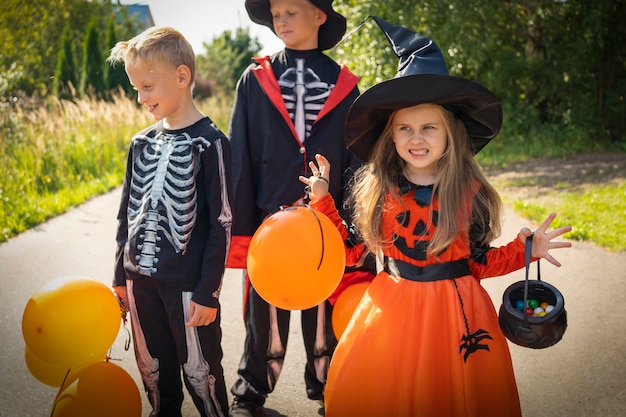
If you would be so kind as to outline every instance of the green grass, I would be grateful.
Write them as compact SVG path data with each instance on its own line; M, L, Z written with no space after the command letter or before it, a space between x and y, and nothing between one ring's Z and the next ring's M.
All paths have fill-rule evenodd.
M120 174L113 173L105 175L101 178L82 183L71 189L63 188L56 192L40 194L35 196L31 195L27 195L22 199L20 204L13 205L13 211L8 215L4 215L2 234L2 240L6 240L17 233L28 229L44 222L48 219L52 217L65 212L70 208L79 205L92 197L106 192L110 190L121 183L122 179Z
M3 113L0 121L0 243L36 225L120 184L123 177L128 146L132 134L150 122L150 115L138 107L133 101L123 97L117 97L112 103L87 99L72 102L53 100L44 103L13 106L3 103Z
M616 251L626 250L626 200L626 184L601 184L584 193L567 191L572 186L566 181L560 181L552 186L554 193L550 197L549 209L542 206L540 202L509 201L518 214L540 224L551 211L557 212L557 217L553 223L554 227L569 225L573 226L573 231L565 236L569 239L593 242L609 250ZM553 158L561 161L577 154L596 151L622 153L626 152L626 141L618 141L601 144L582 131L560 125L522 124L515 120L516 111L505 111L505 119L502 132L477 155L477 160L482 166L506 169L508 165L540 158ZM519 179L500 184L503 187L530 187L541 184L541 178L535 176L529 178Z
M573 230L565 236L570 239L593 242L612 251L622 251L626 250L626 190L626 183L621 184L599 185L584 193L577 193L560 191L554 203L549 210L537 204L518 201L514 204L514 209L521 215L540 223L552 211L557 212L557 217L553 223L553 227L560 227L566 225L571 225Z

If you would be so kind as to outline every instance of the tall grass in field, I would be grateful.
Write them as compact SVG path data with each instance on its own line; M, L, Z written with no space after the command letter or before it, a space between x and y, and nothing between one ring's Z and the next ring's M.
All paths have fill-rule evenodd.
M54 99L35 105L0 102L0 242L43 222L47 219L83 202L91 197L105 192L122 183L128 148L133 134L154 122L150 114L133 100L122 96L117 96L110 102L87 99L71 101L61 101ZM212 97L198 104L200 109L206 114L226 133L232 99L228 97Z
M109 190L122 181L129 141L133 133L150 122L150 114L139 108L132 100L119 96L111 102L98 101L89 99L70 101L51 100L27 109L19 105L10 106L5 103L4 115L0 120L0 241L3 241L80 203L92 196Z
M208 98L197 103L198 107L203 113L211 118L218 128L220 128L224 134L227 134L228 125L230 120L230 115L234 97L231 95L216 95Z

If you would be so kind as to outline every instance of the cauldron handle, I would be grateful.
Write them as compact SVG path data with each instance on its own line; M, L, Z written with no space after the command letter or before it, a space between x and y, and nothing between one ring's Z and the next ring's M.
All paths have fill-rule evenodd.
M528 303L529 274L530 265L532 249L532 240L535 233L531 233L531 235L526 238L525 245L525 274L524 297L524 306L522 310L523 312L524 322L527 328L531 327L528 320L528 312L527 314ZM540 263L537 259L537 277L538 281L541 281L540 272Z

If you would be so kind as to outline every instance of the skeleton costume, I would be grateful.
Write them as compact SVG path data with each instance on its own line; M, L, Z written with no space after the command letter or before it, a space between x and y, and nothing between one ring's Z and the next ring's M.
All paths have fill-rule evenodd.
M234 193L237 199L234 208L233 239L227 267L246 269L247 249L252 236L265 217L303 197L303 186L298 180L299 175L310 175L309 163L317 152L326 155L337 168L332 171L330 180L331 192L338 203L343 201L344 187L360 161L347 150L341 134L349 106L358 95L357 78L345 67L339 65L319 50L297 51L286 48L270 57L258 58L244 73L239 81L229 132L233 154ZM235 397L262 405L267 395L273 391L281 370L286 349L289 329L290 312L269 305L259 296L246 277L244 297L244 318L247 331L244 350L238 371L239 377L230 391ZM318 306L302 312L302 328L307 358L305 370L305 381L308 398L322 399L328 364L337 342L331 326L332 305L327 301ZM370 262L366 269L349 270L344 277L342 286L373 278L374 263Z
M478 179L468 181L461 193L464 207L459 208L456 237L441 253L430 254L427 249L440 221L440 198L433 185L419 186L411 183L402 174L404 166L401 161L384 168L395 176L394 186L397 197L389 190L384 193L382 203L381 236L384 267L369 286L340 339L330 366L325 394L327 417L420 417L521 416L518 394L507 342L499 327L498 318L490 297L480 283L483 278L504 275L524 266L524 244L517 238L505 246L493 248L483 241L488 234L475 215L477 195L484 192ZM382 133L393 111L425 103L439 104L450 111L464 124L470 150L476 153L499 133L502 123L502 111L499 99L483 86L473 81L449 75L440 50L433 41L409 30L374 17L400 59L397 76L371 87L354 102L346 118L345 138L350 150L366 162L372 160L372 152L377 141L392 139ZM346 239L349 234L329 194L311 205L330 217ZM347 249L347 265L356 262L366 248L359 244Z
M202 416L225 416L228 404L221 362L222 358L219 296L231 234L232 213L230 204L232 191L230 143L207 116L192 125L180 130L166 130L161 121L135 135L131 143L118 218L117 245L114 286L126 285L136 359L153 410L151 416L179 416L183 398L181 376L182 368L185 385ZM217 319L208 326L185 327L191 300L201 305L219 309Z

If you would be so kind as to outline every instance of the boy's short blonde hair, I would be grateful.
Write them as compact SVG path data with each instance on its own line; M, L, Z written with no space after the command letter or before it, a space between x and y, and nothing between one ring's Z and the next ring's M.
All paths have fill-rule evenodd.
M151 27L138 35L127 41L120 41L113 47L107 60L112 65L123 62L125 66L136 66L148 63L156 64L161 63L168 63L176 67L180 65L185 65L191 70L191 79L195 79L195 56L192 46L180 32L170 27Z

